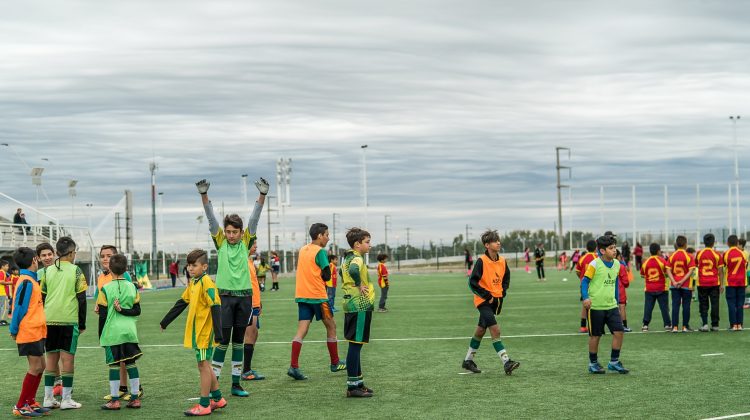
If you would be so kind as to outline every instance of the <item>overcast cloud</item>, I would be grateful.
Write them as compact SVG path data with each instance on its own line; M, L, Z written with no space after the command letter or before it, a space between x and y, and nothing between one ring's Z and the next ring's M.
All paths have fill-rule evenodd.
M193 182L208 177L215 206L243 214L239 175L265 176L275 184L275 161L281 157L293 158L292 203L285 220L299 245L306 217L330 223L333 212L340 213L342 226L363 225L360 145L367 144L369 223L376 243L382 242L383 214L393 216L389 242L403 241L410 226L412 243L442 239L448 242L469 224L475 237L484 227L551 229L556 219L555 146L571 147L573 174L573 227L600 230L599 184L638 184L638 224L645 229L663 228L663 185L669 182L671 227L695 227L695 184L703 182L702 226L726 226L727 182L732 181L734 149L729 115L750 115L746 107L750 81L750 4L740 1L599 2L595 1L371 1L271 1L247 2L132 1L128 2L4 2L0 23L0 138L13 146L0 148L5 163L0 191L33 205L36 197L26 170L13 153L21 153L29 166L45 166L42 209L69 223L71 210L66 181L78 178L77 224L85 224L86 203L91 203L93 225L103 224L96 241L111 242L113 228L106 216L128 188L135 194L136 248L150 248L149 160L158 162L157 181L163 194L165 245L183 250L207 242L195 218L203 212ZM632 227L630 187L606 189L606 226L615 230ZM748 174L747 130L739 123L741 174ZM750 188L741 187L743 215L750 216ZM16 204L3 202L3 216L11 217ZM266 244L264 224L260 244Z

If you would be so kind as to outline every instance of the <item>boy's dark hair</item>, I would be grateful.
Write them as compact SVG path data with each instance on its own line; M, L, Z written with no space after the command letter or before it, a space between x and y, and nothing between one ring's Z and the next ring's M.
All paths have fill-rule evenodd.
M605 249L614 244L616 244L616 239L612 236L599 236L601 237L597 238L596 243L598 249Z
M659 244L657 243L651 243L649 247L650 254L653 256L658 254L661 249Z
M117 250L116 246L112 245L102 245L102 247L100 249L99 253L101 256L101 253L105 250L109 249L113 251L113 254L118 254L118 250Z
M383 253L377 256L377 261L382 262L384 262L388 257L388 255Z
M488 243L496 242L500 240L499 234L498 234L497 230L487 229L481 236L481 240L483 245L490 244Z
M4 258L0 258L0 268L7 265L8 266L10 266L10 262L9 260Z
M36 256L35 250L27 247L20 247L13 253L13 258L16 263L20 269L28 269L33 263Z
M329 254L328 257L329 261L337 260L338 259L338 255L334 254Z
M744 248L746 246L746 242L747 242L745 238L740 238L739 241L739 245Z
M686 252L687 252L691 254L696 252L694 248L690 247L689 246L686 250Z
M322 223L315 223L313 224L312 224L309 230L309 234L312 240L316 240L319 236L323 234L328 230L328 226Z
M195 249L188 254L186 258L188 264L193 264L197 263L202 264L207 264L208 260L206 251L199 249Z
M68 255L76 250L76 244L74 240L70 237L65 236L58 239L56 246L56 250L58 257L64 257Z
M687 239L686 237L682 235L678 235L676 238L675 243L675 249L679 249L684 248L687 246Z
M620 250L618 249L616 250L616 254L615 258L619 259L621 256L622 255Z
M41 252L45 250L49 250L53 252L54 254L55 250L49 242L45 242L38 244L36 247L36 254L37 256L41 256Z
M128 263L126 255L121 254L114 254L110 259L109 268L114 276L121 276L126 272Z
M262 265L266 264L266 262L265 258L261 257L260 260L260 264Z
M230 214L225 216L223 223L224 228L228 227L226 226L231 226L240 230L244 229L243 228L243 221L241 217L237 214Z
M592 239L586 242L586 250L589 252L593 252L596 250L597 246L597 241L596 241Z
M714 234L711 233L707 233L709 234L704 235L703 240L705 246L708 247L713 247L715 243L715 238Z
M739 241L737 235L729 235L727 239L727 245L731 247L733 246L737 246Z
M353 248L355 243L361 242L366 238L371 237L370 233L362 229L357 227L353 227L348 230L346 234L346 238L349 246Z

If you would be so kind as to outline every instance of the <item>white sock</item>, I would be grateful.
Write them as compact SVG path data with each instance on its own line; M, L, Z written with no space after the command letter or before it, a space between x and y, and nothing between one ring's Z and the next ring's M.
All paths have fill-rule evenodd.
M224 362L222 362L212 361L211 366L212 364L212 369L217 379L217 381L219 377L223 368L223 366Z
M234 376L241 376L242 372L242 365L243 365L242 361L236 362L238 361L233 361L231 362L232 370L231 374Z
M478 350L470 347L466 355L465 359L466 361L470 361L473 360L474 357L477 351Z
M132 396L136 396L139 394L140 386L140 379L139 377L137 378L133 378L129 379L129 382L130 392Z
M507 351L504 349L500 351L499 350L498 354L502 361L505 363L509 360L509 356L507 355Z
M120 383L119 379L117 380L111 380L109 381L110 389L110 394L113 398L118 397L119 397L119 383Z
M62 398L63 401L71 399L72 389L72 387L63 387ZM119 389L119 380L117 382L117 388L115 389ZM116 393L115 391L115 395L118 395L117 391Z
M45 386L44 389L44 399L46 400L50 400L54 399L53 386Z

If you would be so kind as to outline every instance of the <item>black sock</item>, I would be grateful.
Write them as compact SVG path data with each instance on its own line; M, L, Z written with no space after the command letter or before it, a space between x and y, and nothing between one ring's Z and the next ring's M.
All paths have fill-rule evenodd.
M244 353L243 372L247 372L251 370L251 365L254 349L254 344L245 344L244 347Z
M611 352L611 361L614 362L618 361L619 359L620 353L620 349L612 349Z
M128 388L125 384L125 387L124 385L120 385L119 390L121 392L128 392Z
M627 319L623 319L623 325L626 329L628 326Z
M587 322L586 318L581 318L580 325L583 328L587 327Z
M595 363L599 360L598 359L597 353L593 353L589 352L589 358L591 363Z

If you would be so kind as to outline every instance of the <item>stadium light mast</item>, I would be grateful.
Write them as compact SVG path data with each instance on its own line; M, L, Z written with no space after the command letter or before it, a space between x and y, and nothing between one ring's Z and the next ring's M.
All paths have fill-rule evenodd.
M390 230L391 226L391 216L389 215L384 215L384 249L385 247L384 253L388 255L388 231Z
M242 174L241 177L241 183L243 202L243 211L246 211L248 206L248 191L247 186L248 174Z
M74 219L75 198L77 195L76 189L75 188L78 182L79 181L74 179L69 181L69 195L71 198L71 223L73 223Z
M278 158L276 167L277 171L277 207L280 211L282 232L282 243L281 250L284 256L283 272L287 272L286 251L287 246L286 233L285 209L291 205L290 198L291 166L292 161L291 158L286 159L282 158Z
M558 230L557 241L559 250L563 250L563 235L562 212L562 197L561 192L562 188L569 188L569 185L565 185L561 184L561 177L560 173L561 169L567 169L569 180L572 176L572 171L570 166L560 166L560 151L568 151L568 160L570 160L570 148L557 146L555 149L556 155L557 190L558 208L558 225L557 223Z
M368 204L367 181L366 151L368 146L369 145L365 144L361 145L362 155L362 164L363 198L363 203L365 218L365 230L368 230ZM369 253L365 255L365 263L369 265Z
M729 118L732 123L735 148L734 164L735 168L734 174L735 178L735 189L736 211L736 232L739 237L740 233L740 208L739 179L738 152L739 147L737 137L737 131L736 133L737 124L741 117L738 115L734 116L730 116ZM742 237L745 237L745 232L742 232Z
M155 172L157 168L156 161L149 162L149 168L151 175L151 214L152 240L151 255L150 257L152 274L156 274L158 270L156 268L157 239L156 214L156 185Z

